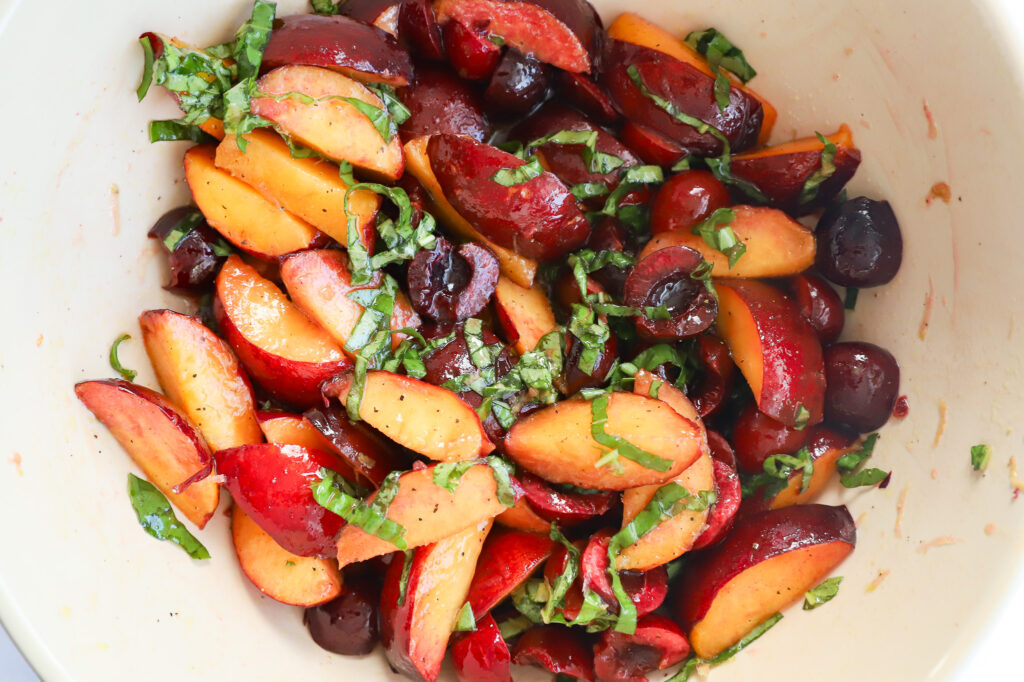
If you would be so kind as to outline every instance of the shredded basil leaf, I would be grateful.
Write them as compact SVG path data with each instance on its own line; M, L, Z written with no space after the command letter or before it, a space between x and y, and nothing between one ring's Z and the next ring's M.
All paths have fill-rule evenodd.
M831 600L838 594L839 586L843 579L841 576L835 576L827 579L817 586L806 592L802 610L812 610Z
M197 125L184 123L178 120L164 120L160 121L151 121L149 127L149 138L152 143L164 141L190 141L198 143L215 143L216 139L204 131Z
M151 483L129 473L128 478L128 490L131 503L139 522L148 534L160 540L168 540L178 545L194 559L210 559L210 553L188 530L177 518L167 498Z
M165 236L162 241L166 249L170 252L175 251L185 237L200 224L204 221L204 217L200 211L196 210L190 212L171 228Z
M376 183L354 183L345 193L344 206L347 216L347 245L352 283L356 285L368 284L372 279L374 272L390 264L405 262L412 259L419 250L435 248L436 240L434 233L436 225L434 217L424 211L417 226L412 225L413 210L411 202L406 192L401 187L389 187ZM380 214L376 228L385 248L371 257L361 239L357 216L349 210L350 194L360 190L369 190L391 201L400 210L397 222Z
M334 15L339 13L339 7L334 4L332 0L310 0L313 11L315 14L328 15Z
M604 426L608 419L607 409L610 401L610 396L604 395L593 400L591 404L592 417L591 432L592 438L601 445L646 468L662 472L668 472L672 467L672 461L642 450L622 437L606 433Z
M454 493L463 475L471 468L481 462L478 460L467 460L465 461L440 463L434 466L432 478L434 485L443 488L450 493Z
M859 450L844 454L837 461L837 470L841 473L840 482L844 487L851 488L863 486L874 485L885 479L887 473L878 469L872 469L860 470L864 463L872 456L879 433L873 433L864 439Z
M745 84L757 75L756 71L747 61L742 51L737 47L715 28L709 28L702 31L694 31L687 35L685 39L686 44L706 57L713 70L720 66L728 70L734 74Z
M524 632L534 625L534 622L527 617L522 615L518 615L505 620L498 624L499 631L503 639L509 640Z
M716 666L730 659L759 638L783 618L782 613L776 613L757 626L737 643L717 655L706 661L709 665Z
M137 91L138 101L142 101L148 92L152 84L155 57L154 50L150 39L148 35L144 35L139 40L140 44L143 49L144 57L144 62L143 71Z
M596 150L599 133L597 130L562 130L532 141L525 146L529 149L537 148L546 144L571 145L583 145L581 152L582 159L587 164L588 172L602 175L611 173L624 165L624 160L617 156Z
M806 492L813 476L814 468L813 460L807 447L802 447L795 455L778 454L767 457L763 463L763 471L743 481L743 491L744 497L748 497L760 488L764 489L763 495L766 500L773 498L788 487L790 478L795 472L799 471L801 476L800 494Z
M124 333L115 340L112 345L109 352L109 360L111 367L121 375L126 381L134 381L137 375L137 371L123 367L119 359L118 354L119 347L124 341L132 339L129 334Z
M706 245L720 252L728 258L728 265L730 270L746 252L746 244L737 237L730 224L737 218L734 210L730 208L718 208L710 216L692 228L692 234L702 237Z
M408 584L411 573L412 563L414 556L414 550L405 550L403 553L403 568L400 578L399 589L399 593L397 601L397 605L401 606L404 605L407 597Z
M545 172L536 156L531 156L524 165L514 168L503 168L494 173L490 179L494 182L505 187L510 187L524 184L540 176Z
M855 309L858 299L859 289L854 287L847 287L845 292L844 305L844 309L853 311Z
M837 146L820 133L816 132L817 139L824 145L820 157L820 168L810 175L805 181L800 194L799 203L805 205L817 198L821 184L823 183L835 173L836 169L834 161L837 150Z
M476 631L476 621L470 602L466 601L458 613L455 625L452 632L471 631Z
M567 554L564 570L555 580L551 587L550 596L540 613L545 623L551 622L555 608L561 605L567 593L579 574L581 553L579 549L561 533L555 523L551 523L549 534L550 539L560 543L566 548Z
M391 472L383 481L372 503L358 498L356 489L345 479L329 469L321 468L319 472L319 478L310 484L314 498L318 504L345 519L348 523L360 528L364 531L394 545L403 551L407 546L404 536L406 531L405 527L387 518L388 507L398 493L400 472Z
M368 119L372 124L380 136L386 143L390 143L397 133L397 129L393 120L389 114L387 108L381 108L355 97L341 97L340 99L353 107Z
M597 317L592 309L579 304L574 304L568 327L568 331L574 335L583 347L578 363L579 369L587 375L592 375L608 340L611 336L611 331L607 325Z
M583 201L587 199L603 196L609 194L609 188L603 183L593 182L575 184L571 186L570 190L578 201Z
M398 97L394 87L383 83L372 83L365 86L373 91L383 102L387 111L391 117L395 125L401 125L407 121L411 116L411 112L401 101Z
M801 430L805 429L809 422L810 416L809 410L800 403L797 407L797 413L794 422L794 430Z
M850 474L841 476L840 483L847 488L853 488L867 486L872 486L881 483L889 476L889 472L875 468L868 468Z
M979 444L971 447L970 452L972 468L976 471L984 471L987 467L991 454L991 448L986 444Z

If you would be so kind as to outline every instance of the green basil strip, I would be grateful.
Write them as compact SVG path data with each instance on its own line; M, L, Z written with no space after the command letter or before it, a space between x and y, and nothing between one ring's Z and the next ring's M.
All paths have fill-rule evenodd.
M399 291L399 284L389 274L385 273L382 278L380 287L375 289L361 289L350 292L346 297L362 306L363 310L345 345L345 350L355 354L366 346L381 332L390 332L390 324L394 309L395 299Z
M397 601L397 605L401 606L404 605L406 600L409 580L411 574L412 562L414 555L414 550L405 550L403 554L403 568L400 578L399 589L399 593Z
M609 189L604 183L594 182L576 184L571 186L570 190L578 201L583 201L587 199L603 196L609 194Z
M611 331L606 322L597 317L592 309L579 304L573 304L572 314L567 330L574 335L583 347L578 363L579 370L590 376L595 370L598 361L611 335Z
M347 245L351 278L354 285L368 284L373 279L373 272L393 263L401 263L412 259L420 249L433 249L436 243L434 232L436 224L432 216L424 211L417 226L412 225L413 209L407 193L400 187L389 187L376 183L354 183L345 193L344 206L347 216ZM352 193L360 190L369 190L391 201L400 210L397 222L390 219L380 220L377 225L377 231L386 248L371 257L361 239L357 216L349 210L349 202Z
M551 540L561 543L567 550L566 562L563 571L555 580L551 588L550 596L540 613L544 623L550 623L556 608L561 605L567 593L579 574L581 553L579 549L560 532L555 523L551 523L549 534Z
M545 172L536 156L532 156L525 164L515 168L502 168L495 172L490 179L494 182L505 187L510 187L524 184L540 176Z
M820 157L820 168L810 175L805 181L800 194L799 203L803 206L817 198L821 185L836 172L834 161L837 151L836 145L825 137L820 132L816 132L817 139L824 145Z
M691 231L694 235L700 236L707 246L720 252L728 258L728 265L730 270L746 252L746 245L737 237L730 224L737 218L734 210L730 208L718 208L708 218L694 226Z
M149 127L149 138L151 143L167 141L191 141L197 143L216 143L216 139L204 131L197 125L184 123L178 120L163 120L159 121L151 121Z
M411 112L401 101L398 97L395 90L392 86L382 83L372 83L365 86L373 91L383 102L395 125L400 125L406 122L411 116Z
M315 14L334 15L339 13L339 7L334 4L332 0L311 0L311 5Z
M562 130L532 141L525 146L530 149L535 148L548 144L571 145L583 145L581 154L589 172L597 174L609 174L624 165L624 160L614 155L598 151L596 145L599 135L597 130Z
M119 347L124 341L132 339L129 334L124 333L115 340L112 345L109 352L109 362L112 368L122 376L126 380L131 382L137 377L137 371L123 367L119 359L118 354Z
M144 35L139 40L144 53L144 63L142 76L137 91L138 101L142 101L148 92L153 80L154 63L155 59L154 50L148 35Z
M867 436L863 441L859 449L845 454L840 457L836 462L837 470L842 474L849 474L856 470L868 459L873 455L874 448L879 437L879 433L874 433Z
M476 620L470 602L466 601L458 613L456 622L453 628L453 632L472 631L476 631Z
M840 483L846 488L852 488L868 486L873 486L882 482L888 477L889 473L883 470L875 468L868 468L849 474L840 477Z
M276 3L259 0L255 0L250 19L241 26L236 33L232 53L236 63L237 77L241 80L252 78L258 75L263 55L271 33L276 11Z
M840 584L844 578L838 576L827 579L817 586L806 592L802 610L811 610L816 608L833 599L838 593Z
M687 659L680 671L664 682L687 682L697 667L702 663L713 667L720 665L729 660L763 635L783 618L782 613L775 613L756 627L737 643L710 659L700 659L693 657Z
M177 249L183 239L194 229L204 221L204 217L202 213L197 210L190 212L170 229L162 241L165 247L170 253Z
M504 506L510 508L515 506L516 501L514 489L512 485L511 478L515 471L514 467L511 463L496 455L485 457L485 462L490 466L496 483L497 495L498 501Z
M499 631L503 639L509 640L524 632L535 624L527 616L519 615L505 620L498 624Z
M609 396L605 395L595 399L591 404L592 415L591 434L595 441L626 458L646 468L662 472L666 472L671 469L673 462L669 460L645 451L637 447L625 439L605 432L604 426L608 419L607 409L610 400Z
M847 287L845 292L844 303L844 310L855 310L859 293L859 289L854 287Z
M987 467L991 454L991 447L985 444L971 446L970 453L970 459L972 468L976 471L984 471Z
M194 559L210 559L210 553L188 530L176 517L168 500L155 486L129 472L128 477L128 490L131 503L139 522L148 534L160 540L170 541L178 545Z
M747 61L742 51L737 47L715 28L709 28L702 31L694 31L687 35L685 39L686 44L706 57L713 69L719 66L728 70L734 74L745 84L757 75L756 71Z
M797 407L797 413L794 422L794 430L803 430L809 424L810 414L809 410L800 403Z
M341 99L350 105L366 117L372 124L380 136L386 143L390 143L397 132L394 122L388 112L387 108L381 108L354 97L341 97Z
M348 482L336 473L326 468L320 468L319 479L312 482L311 487L314 498L319 505L340 516L348 522L402 550L408 548L404 537L406 530L403 526L387 518L387 511L391 502L398 493L400 472L393 472L386 477L371 504L357 498Z
M467 460L458 462L447 462L436 464L433 469L432 480L435 485L445 489L450 493L454 493L463 475L471 468L480 463L480 460Z

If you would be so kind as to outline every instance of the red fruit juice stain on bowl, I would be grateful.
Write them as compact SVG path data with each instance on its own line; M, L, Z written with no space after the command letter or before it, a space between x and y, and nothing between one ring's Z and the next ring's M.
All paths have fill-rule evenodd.
M902 419L909 415L909 403L906 395L901 395L897 400L893 409L892 414L893 418Z

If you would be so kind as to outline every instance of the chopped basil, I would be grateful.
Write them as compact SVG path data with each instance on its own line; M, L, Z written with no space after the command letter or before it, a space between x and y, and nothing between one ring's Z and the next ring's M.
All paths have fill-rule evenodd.
M805 429L809 422L810 416L810 412L801 403L797 407L797 412L794 423L794 430L801 430Z
M730 208L718 208L709 217L692 228L692 234L700 236L709 247L720 252L728 258L728 263L730 270L746 252L746 244L738 238L729 223L735 221L736 217L735 211Z
M370 120L376 130L380 136L386 143L390 143L397 133L397 129L393 120L389 114L387 108L381 108L355 97L341 97L341 99L350 105Z
M875 433L866 437L858 450L844 454L837 461L836 466L841 475L840 482L844 487L851 488L863 486L874 485L881 482L887 477L887 473L878 469L869 469L861 470L862 466L872 455L879 434Z
M816 608L831 600L838 594L839 586L843 579L841 576L835 576L827 579L817 586L806 592L802 610L811 610Z
M679 378L675 381L675 386L681 389L685 388L686 384L695 376L698 368L698 363L692 352L683 354L676 347L663 343L650 347L639 354L631 361L637 368L651 371L663 364L671 364L680 370Z
M534 622L527 617L522 615L518 615L505 620L498 624L499 631L503 639L509 640L524 632L534 625Z
M672 677L665 680L665 682L687 682L697 667L702 663L713 667L720 665L729 660L763 635L783 618L782 613L775 613L752 630L737 643L709 659L701 659L694 657L687 659L681 669Z
M531 156L524 165L514 168L503 168L498 170L490 179L494 182L505 187L510 187L524 184L540 176L545 172L536 156Z
M527 143L526 148L531 149L548 144L571 145L583 145L581 155L590 173L601 174L609 174L623 166L624 160L614 155L598 151L596 145L600 133L596 130L562 130Z
M376 183L357 183L351 185L345 194L344 207L347 214L347 244L352 282L355 286L367 284L372 280L373 272L393 263L401 263L412 259L420 249L433 249L436 242L434 232L436 224L430 213L423 212L419 222L415 227L412 223L413 213L412 205L407 193L401 187L389 187ZM397 222L380 214L376 229L386 248L370 256L366 246L362 243L357 216L349 210L349 202L352 193L361 190L369 190L391 201L400 210Z
M588 214L589 218L602 215L614 216L638 232L643 231L646 225L648 208L645 204L621 206L621 200L635 190L646 185L659 184L664 181L664 175L660 166L645 165L626 167L620 170L619 183L608 196L601 210L594 214Z
M845 292L844 305L844 309L853 311L855 309L858 299L859 289L854 287L847 287Z
M499 149L518 157L523 160L526 160L526 149L522 142L515 140L507 140L507 141L493 145Z
M694 31L687 35L685 39L686 44L701 54L705 56L712 68L722 67L733 73L745 84L757 75L756 71L747 61L742 51L737 47L715 28L709 28L702 31Z
M150 142L173 141L190 141L198 143L215 143L216 139L204 131L197 125L184 123L178 120L150 121L149 132Z
M579 201L583 201L587 199L603 196L609 194L609 188L603 183L593 182L575 184L571 186L570 190L574 196Z
M849 474L840 477L840 483L847 488L853 488L865 486L872 486L883 482L890 476L890 472L875 468L868 468Z
M771 499L787 488L792 474L798 470L801 474L801 481L800 494L806 492L813 476L814 465L808 448L804 447L793 455L781 454L772 455L763 461L763 471L743 481L743 497L748 497L762 487L765 500Z
M470 468L480 463L478 459L456 462L448 462L440 463L434 466L432 478L434 485L444 488L450 493L454 493L456 488L462 477Z
M143 35L139 40L141 46L143 50L144 62L143 71L137 91L137 95L138 101L142 101L153 83L155 55L151 40L148 35Z
M287 567L293 567L296 565L295 561L289 560L288 559L285 563L286 568Z
M645 451L639 448L620 436L609 434L605 431L604 426L608 419L607 409L610 401L610 396L602 395L591 402L592 419L591 426L591 435L599 444L610 449L610 453L614 452L646 468L662 472L666 472L671 469L673 462L669 460Z
M155 486L129 472L128 477L128 490L131 503L139 522L148 534L160 540L168 540L180 546L194 559L209 559L210 555L206 548L188 530L176 517L168 500Z
M669 169L673 172L679 172L691 169L692 164L692 160L690 155L684 156Z
M390 330L390 324L394 309L395 298L399 291L399 284L386 272L381 279L381 284L378 288L370 289L358 289L349 293L347 297L362 307L363 310L345 345L345 350L354 354L369 344L379 332Z
M710 262L706 260L692 272L690 274L691 279L702 281L709 293L717 299L717 292L714 286L712 276L713 266Z
M112 368L122 376L126 381L134 381L137 375L137 371L123 367L119 359L118 354L119 347L124 341L132 339L129 334L124 333L115 340L112 345L109 352L109 362Z
M407 593L409 580L411 573L412 563L414 556L414 550L405 550L403 553L403 568L400 578L399 589L399 593L397 601L397 605L401 606L405 604Z
M400 472L391 472L383 481L372 502L357 498L357 492L349 482L335 472L322 467L319 472L319 478L310 484L314 498L318 504L343 518L350 524L360 528L364 531L394 545L403 551L407 546L404 537L406 530L403 526L387 518L388 507L398 493Z
M190 212L171 228L162 240L165 247L169 252L175 251L185 237L200 224L204 221L204 217L202 213L196 210Z
M401 125L407 121L411 116L411 112L401 101L398 97L395 90L392 86L382 83L366 84L366 86L371 90L382 100L395 125Z
M255 0L250 18L237 30L231 53L236 63L237 73L238 78L244 80L258 75L264 51L269 40L276 11L276 3Z
M590 376L594 371L607 342L611 336L611 332L607 324L597 317L592 309L579 304L574 304L567 330L574 335L583 347L578 363L579 370Z
M334 15L339 13L339 7L333 3L333 0L310 0L313 11L316 14L329 15Z
M984 471L987 467L991 454L991 447L985 444L971 446L970 452L972 468L976 471Z
M484 459L487 465L491 467L493 476L496 483L496 492L498 501L504 506L510 508L515 506L516 500L515 491L512 485L511 478L514 471L513 465L495 454Z
M588 288L587 275L597 271L609 265L620 268L627 268L636 264L636 259L628 254L611 250L603 250L596 252L590 249L584 249L568 255L567 264L572 268L574 278L578 286L583 299L588 300Z
M820 133L816 132L817 139L824 145L820 157L820 168L813 173L806 179L802 188L799 202L802 206L817 198L821 184L833 175L836 169L834 159L837 152L837 146Z
M557 576L550 590L550 596L540 613L545 623L550 623L556 607L560 606L569 590L579 574L581 553L579 549L562 534L553 522L548 533L551 540L561 543L568 550L564 568L561 574Z
M488 40L498 47L504 47L505 41L503 37L493 34L488 34Z
M458 613L454 627L452 632L469 631L476 631L476 620L470 603L466 601Z

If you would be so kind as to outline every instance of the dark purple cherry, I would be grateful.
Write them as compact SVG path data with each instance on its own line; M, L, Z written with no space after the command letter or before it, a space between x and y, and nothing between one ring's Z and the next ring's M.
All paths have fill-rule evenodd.
M624 300L627 305L638 308L665 306L670 319L653 319L645 313L637 318L637 329L644 336L657 339L681 339L694 336L708 329L714 321L718 310L717 300L708 290L703 282L690 276L705 262L699 252L684 246L674 246L654 252L638 263L626 279L624 290Z
M304 620L314 641L321 647L331 652L346 655L365 655L372 651L378 639L377 605L379 601L379 587L369 580L347 580L340 596L324 604L305 609Z
M862 196L829 206L823 214L816 229L816 265L821 274L834 283L847 287L872 287L887 283L894 278L900 266L902 257L902 238L899 224L888 201L875 201Z
M219 269L230 253L230 248L220 235L210 227L198 209L190 206L182 206L170 210L161 217L148 232L149 237L159 239L168 256L170 271L170 280L165 289L186 294L200 294L211 289Z
M419 251L410 263L407 278L411 303L417 312L441 323L460 321L475 316L487 305L494 293L498 281L499 266L496 256L485 246L473 242L462 244L456 247L442 237L437 237L435 247L429 251Z
M493 73L484 94L484 101L489 113L497 118L506 119L525 115L542 102L546 97L549 85L548 69L546 65L511 48L504 52Z
M824 411L825 419L829 422L845 426L862 433L874 430L886 423L893 411L899 392L900 371L896 360L888 351L871 343L861 342L843 342L826 348L824 354L826 386Z
M614 335L610 335L602 348L597 351L597 357L589 373L579 366L581 359L586 348L576 335L569 332L566 336L566 358L561 380L560 390L567 395L572 395L584 388L597 387L603 384L611 370L618 355L618 345Z
M810 322L823 346L834 343L841 334L845 321L843 302L835 291L824 278L814 274L804 273L790 278L786 283L786 287L799 307L801 312Z

